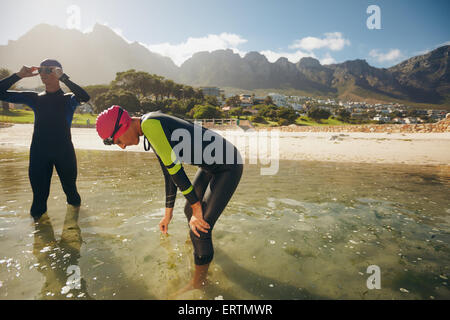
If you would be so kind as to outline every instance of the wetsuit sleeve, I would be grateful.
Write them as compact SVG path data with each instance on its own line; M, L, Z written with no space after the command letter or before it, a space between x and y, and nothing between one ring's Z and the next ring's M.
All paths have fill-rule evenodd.
M166 202L165 204L166 208L173 208L174 206L175 200L176 198L177 188L170 176L167 169L158 155L157 156L157 157L164 175L165 182Z
M60 81L64 83L71 91L74 95L73 97L73 101L71 104L73 109L74 109L79 105L82 103L88 102L90 99L90 97L86 91L82 88L70 80L68 76L65 74L63 74L60 79Z
M0 100L12 103L21 104L25 104L35 110L37 93L30 91L18 91L8 90L11 86L21 79L17 74L14 74L0 81Z
M160 157L172 180L186 198L191 205L197 202L199 202L192 185L185 172L181 164L177 158L167 138L160 121L156 119L147 119L142 122L142 129L144 134L147 138L157 154Z

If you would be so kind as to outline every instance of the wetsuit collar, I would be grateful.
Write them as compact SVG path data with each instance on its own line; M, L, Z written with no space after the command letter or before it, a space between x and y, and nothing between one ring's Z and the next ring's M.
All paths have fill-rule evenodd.
M45 91L47 95L54 95L64 93L61 88L56 91L54 92L48 92L47 90Z

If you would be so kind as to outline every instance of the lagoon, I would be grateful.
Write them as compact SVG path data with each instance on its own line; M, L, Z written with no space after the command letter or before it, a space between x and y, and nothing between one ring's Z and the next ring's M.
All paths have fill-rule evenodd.
M218 221L213 232L215 256L209 271L210 284L203 290L194 290L177 297L183 299L449 299L450 253L450 175L447 167L383 164L281 160L277 175L261 175L260 166L247 164L239 186L229 205ZM28 177L28 152L26 148L1 148L0 158L0 299L167 299L190 280L194 267L188 226L183 211L185 200L178 192L173 221L169 226L169 236L163 236L157 227L164 210L164 179L157 161L151 153L77 150L78 166L78 188L83 201L79 212L67 207L58 176L54 173L48 205L48 217L36 226L29 215L32 195ZM379 266L381 274L381 289L367 289L367 268L372 265ZM187 175L192 178L196 167L186 166Z

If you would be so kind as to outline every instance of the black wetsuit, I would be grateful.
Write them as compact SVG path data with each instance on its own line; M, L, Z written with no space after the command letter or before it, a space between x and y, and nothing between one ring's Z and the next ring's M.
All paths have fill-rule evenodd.
M30 149L29 168L29 177L33 192L33 201L30 214L36 219L47 211L47 200L49 195L53 166L55 166L69 205L80 206L81 200L76 188L77 166L75 153L71 138L70 128L75 109L82 102L87 102L91 97L80 87L64 77L64 82L73 93L64 93L61 89L53 93L46 92L38 93L30 91L6 91L21 78L14 74L0 82L0 100L20 104L28 105L34 112L34 130Z
M240 153L231 143L215 132L181 119L157 112L151 112L141 117L141 127L152 148L156 154L165 177L166 201L166 207L173 208L178 187L186 198L185 214L189 222L192 215L191 205L200 200L202 205L204 219L211 227L206 234L198 229L199 238L191 230L190 235L194 248L194 260L197 265L207 264L211 262L214 253L211 235L214 225L228 203L239 183L243 169L243 163ZM192 185L180 163L194 164L200 167L196 174Z

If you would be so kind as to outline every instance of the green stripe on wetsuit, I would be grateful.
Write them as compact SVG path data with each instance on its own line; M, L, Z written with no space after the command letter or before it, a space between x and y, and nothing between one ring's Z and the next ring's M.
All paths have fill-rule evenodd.
M170 175L172 180L189 202L191 205L199 201L195 193L192 185L180 163L177 158L175 153L172 148L165 133L160 120L146 118L141 123L141 127L144 134L150 143L152 147ZM165 195L170 196L174 195Z

